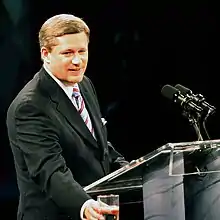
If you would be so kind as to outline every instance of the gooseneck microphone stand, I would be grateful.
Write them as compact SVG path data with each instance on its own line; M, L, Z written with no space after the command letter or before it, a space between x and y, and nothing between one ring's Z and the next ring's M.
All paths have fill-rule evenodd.
M196 112L195 114L195 112L191 112L189 111L183 110L183 116L187 118L190 124L191 125L192 125L195 131L197 136L197 140L199 141L203 141L204 139L201 132L200 128L201 126L200 127L200 122L201 118L202 118L200 113Z
M187 111L185 108L182 113L184 117L186 117L191 125L192 125L196 133L198 142L199 141L203 141L205 139L204 138L200 129L201 127L201 123L203 126L203 133L207 134L206 135L206 139L210 139L209 135L206 129L205 124L209 115L209 111L205 116L201 113L197 112ZM206 174L201 172L203 169L203 171L207 171L207 167L206 166L202 166L201 168L201 163L205 160L206 156L206 155L210 153L210 150L203 150L199 149L201 150L195 150L191 152L187 155L185 155L185 169L196 169L198 172L198 178L206 176Z

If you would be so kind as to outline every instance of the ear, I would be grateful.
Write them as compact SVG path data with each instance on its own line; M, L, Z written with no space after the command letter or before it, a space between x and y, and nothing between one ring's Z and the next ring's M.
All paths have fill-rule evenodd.
M47 63L50 63L50 58L49 60L50 54L47 48L46 47L42 47L41 50L41 59Z

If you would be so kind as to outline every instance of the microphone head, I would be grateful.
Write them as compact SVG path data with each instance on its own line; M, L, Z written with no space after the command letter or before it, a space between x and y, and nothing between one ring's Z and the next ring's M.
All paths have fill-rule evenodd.
M189 89L179 84L178 84L174 87L177 89L184 95L188 94L192 94L192 91Z
M175 96L175 94L179 93L178 89L177 89L174 87L170 85L165 85L161 90L162 95L167 98L171 100L174 100Z

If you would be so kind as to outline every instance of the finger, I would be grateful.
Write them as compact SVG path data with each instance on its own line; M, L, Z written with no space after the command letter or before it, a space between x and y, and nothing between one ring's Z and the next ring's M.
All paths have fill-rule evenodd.
M91 216L89 217L87 217L82 220L100 220L96 218L95 218Z
M91 220L99 220L99 218L96 218L92 216L88 219Z
M87 219L89 219L93 218L97 220L97 219L101 220L105 220L104 219L103 215L102 215L95 211L93 207L87 207L85 211L85 217L86 215Z
M91 206L93 210L94 209L97 213L101 213L101 210L100 203L96 201L94 201L94 202L90 204L90 208Z
M101 207L107 207L109 205L105 203L104 202L100 200L98 201Z
M111 214L111 207L107 204L99 200L99 204L101 206L99 206L97 211L95 206L95 208L94 208L98 213L105 214Z

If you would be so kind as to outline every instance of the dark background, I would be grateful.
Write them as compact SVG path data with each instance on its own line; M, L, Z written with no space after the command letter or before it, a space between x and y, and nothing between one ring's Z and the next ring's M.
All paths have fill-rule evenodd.
M108 122L109 139L116 148L125 155L128 160L136 159L169 142L194 141L197 137L192 127L176 106L161 95L161 88L166 84L174 85L179 83L189 88L195 93L202 93L208 102L214 105L217 109L216 113L208 118L207 128L212 139L219 139L220 106L218 77L219 73L219 11L217 5L211 4L204 1L195 2L179 1L147 1L133 0L129 2L124 0L99 1L73 1L64 0L60 1L44 0L35 1L21 0L6 0L0 2L0 54L1 66L0 95L1 149L0 172L0 189L1 213L7 213L7 217L15 218L17 199L18 194L12 154L8 142L5 121L6 112L9 104L17 93L24 85L38 71L42 64L40 58L37 35L41 25L48 18L59 13L71 13L84 19L91 30L91 36L88 67L86 75L90 77L96 87L103 115Z

